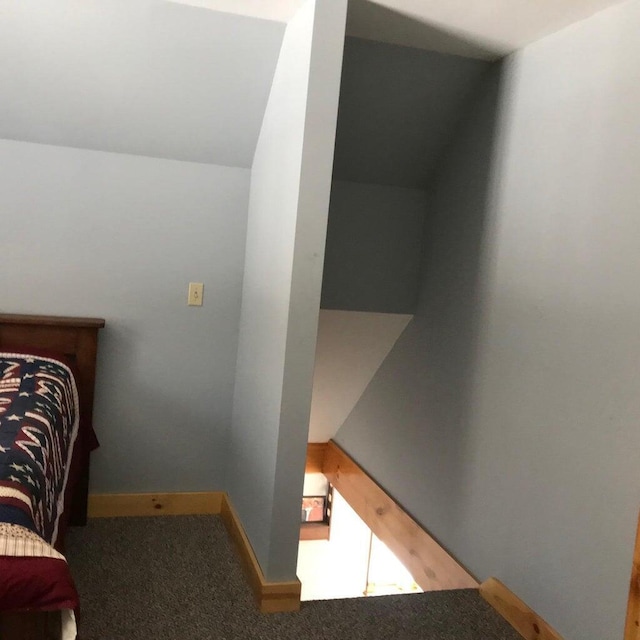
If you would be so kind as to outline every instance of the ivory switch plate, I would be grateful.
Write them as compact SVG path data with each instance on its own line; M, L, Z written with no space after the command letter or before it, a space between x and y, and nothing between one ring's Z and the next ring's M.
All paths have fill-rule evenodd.
M188 296L188 306L202 306L203 296L203 290L204 286L203 283L189 283Z

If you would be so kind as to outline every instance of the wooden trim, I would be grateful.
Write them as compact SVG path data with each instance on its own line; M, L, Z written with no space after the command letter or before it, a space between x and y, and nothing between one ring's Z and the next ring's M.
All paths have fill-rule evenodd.
M13 613L8 613L4 612L0 613L0 637L4 640L60 640L62 632L61 621L61 615L59 611L46 612L30 611L31 612Z
M626 619L624 640L640 640L640 517L639 515L633 559Z
M259 609L263 613L269 613L299 611L300 605L301 583L297 579L293 581L276 583L267 581L264 575L240 520L226 493L222 498L221 516L229 534L239 554L246 576L255 596Z
M306 462L305 469L305 473L322 473L326 451L328 444L326 441L325 443L308 443L307 448Z
M328 479L373 532L393 552L409 571L418 585L425 590L441 590L463 588L478 588L478 582L428 533L395 501L344 451L331 440L327 447L323 470Z
M562 640L561 635L496 578L491 577L480 585L479 591L482 597L526 640Z
M159 493L137 494L89 494L88 513L90 518L111 517L144 516L196 515L220 514L223 495L223 492L195 492L191 493Z
M319 523L301 523L300 534L299 540L303 541L328 540L330 539L330 525L326 523L317 522Z
M96 329L105 327L105 320L101 318L86 318L74 317L52 316L11 314L0 314L0 323L5 324L23 325L44 326L57 326L79 328L92 328Z

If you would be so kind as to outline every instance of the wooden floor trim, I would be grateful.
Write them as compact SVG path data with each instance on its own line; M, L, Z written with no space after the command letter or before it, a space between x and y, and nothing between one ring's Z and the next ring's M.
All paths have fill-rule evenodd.
M89 494L88 513L89 518L113 517L189 515L221 515L229 534L237 548L249 582L257 601L260 611L264 613L296 611L300 608L301 583L297 580L277 583L266 580L240 520L227 495L223 492L195 492L191 493L106 494Z
M374 481L351 457L334 442L330 440L326 450L323 471L328 479L373 532L393 552L409 571L418 585L425 590L441 590L463 588L478 588L478 582L473 576L442 548L440 544Z
M624 640L640 640L640 515L639 516L632 565L627 612L626 619Z
M107 517L151 516L188 515L204 515L219 514L221 510L223 492L191 492L187 493L155 493L133 494L90 494L88 500L88 517L92 518Z
M496 578L491 577L480 585L480 594L525 640L562 640L562 636L550 625L537 614Z
M226 493L222 499L221 516L229 534L235 545L238 552L250 585L253 591L259 608L262 613L288 612L300 610L301 583L297 579L293 581L276 583L267 581L264 575L240 520Z

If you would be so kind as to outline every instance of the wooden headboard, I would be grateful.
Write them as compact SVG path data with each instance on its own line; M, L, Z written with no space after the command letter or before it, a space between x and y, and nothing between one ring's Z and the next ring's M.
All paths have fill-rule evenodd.
M81 414L85 420L92 420L95 380L98 332L105 324L105 319L49 316L0 314L0 349L21 347L25 348L42 349L64 355L76 363L78 378L77 382ZM79 481L71 508L71 524L82 524L86 523L88 482L88 459Z
M42 349L62 354L73 360L77 366L79 378L78 383L82 413L89 421L92 415L95 380L98 329L104 327L105 323L104 319L25 315L16 315L0 314L0 348L19 347Z

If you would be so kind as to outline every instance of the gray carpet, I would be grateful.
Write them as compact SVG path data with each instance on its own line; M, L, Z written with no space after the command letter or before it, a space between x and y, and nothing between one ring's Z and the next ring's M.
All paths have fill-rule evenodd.
M87 527L70 529L67 539L67 554L81 597L80 640L309 640L520 640L519 636L472 590L303 603L300 613L261 614L257 611L240 566L220 518L215 516L188 516L182 517L93 519Z

